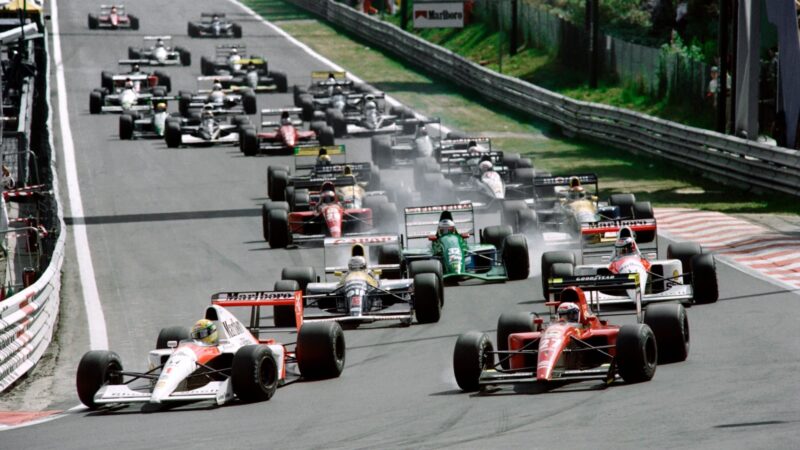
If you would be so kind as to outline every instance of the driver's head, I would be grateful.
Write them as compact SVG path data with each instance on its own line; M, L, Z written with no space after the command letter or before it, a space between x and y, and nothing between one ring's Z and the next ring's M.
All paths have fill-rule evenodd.
M343 90L341 86L338 85L334 87L334 93L337 94L342 94L343 92Z
M353 271L361 271L366 270L367 266L366 259L362 256L352 256L348 262L348 270L352 272Z
M204 120L208 120L213 119L214 116L213 113L212 109L208 108L209 109L204 109L202 113L202 117Z
M576 185L578 186L570 187L568 194L568 198L571 200L577 200L584 199L586 195L585 190L580 184Z
M230 49L230 54L233 55L238 55L238 48L234 47Z
M138 72L140 71L140 67L139 64L133 64L132 67L132 72Z
M373 101L367 101L365 105L365 110L368 112L374 112L377 110L377 106L375 102Z
M255 64L251 63L247 66L248 71L255 71L256 69L256 68Z
M480 171L483 173L490 171L493 169L493 165L491 161L485 160L486 161L482 161L479 165Z
M156 42L156 47L164 47L164 44L163 39L159 38Z
M580 323L580 309L577 304L570 302L563 302L558 306L557 311L558 320L563 322L567 322Z
M207 319L201 319L196 322L191 331L191 338L204 344L209 345L216 345L218 342L218 333L216 325L211 321Z
M479 148L476 141L469 141L468 146L468 152L471 154L481 153Z
M166 111L166 103L162 102L159 102L156 106L156 110L159 112L163 112Z
M320 164L327 165L331 163L331 159L329 155L325 154L320 154L317 159L317 163Z
M116 6L112 6L110 9L110 13L112 14L116 14L117 12L117 8Z
M418 132L418 136L426 136L428 135L428 131L426 127L423 125L419 127Z
M133 88L133 83L131 79L129 78L127 78L124 84L125 88Z
M214 21L218 21L219 20L219 16L216 14L215 13L212 17L213 22Z
M280 122L282 125L286 125L291 124L291 120L289 112L285 111L281 113Z
M334 191L330 190L325 190L327 191L322 192L320 196L320 203L323 204L331 204L336 202L336 195Z
M328 81L335 81L335 76L332 72L328 74Z
M636 247L635 240L631 237L624 237L615 241L614 248L615 246L615 254L618 256L624 256L636 253Z
M455 225L453 220L449 219L444 219L439 222L438 227L438 234L441 235L455 232Z

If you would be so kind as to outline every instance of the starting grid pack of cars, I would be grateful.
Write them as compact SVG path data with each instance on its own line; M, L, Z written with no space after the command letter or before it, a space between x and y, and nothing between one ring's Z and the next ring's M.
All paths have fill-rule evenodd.
M527 237L534 234L546 244L578 246L579 250L545 251L541 257L541 289L549 315L514 311L499 316L495 342L484 332L468 331L457 338L452 359L456 384L466 392L504 385L595 380L605 383L649 381L658 365L686 360L689 349L689 324L685 305L716 302L718 291L714 256L694 243L674 243L666 248L666 259L659 259L657 223L649 202L637 201L633 194L616 194L600 201L598 176L588 173L555 175L534 169L531 159L494 149L490 138L443 132L438 119L422 118L404 106L390 106L384 94L371 86L353 82L343 71L312 71L309 85L293 84L293 105L275 109L258 109L258 93L289 93L287 74L271 69L266 56L252 54L240 43L219 44L213 56L202 56L196 91L173 92L168 66L191 66L191 51L171 44L171 36L147 36L118 63L131 69L118 73L102 71L100 85L89 94L91 114L119 114L119 139L163 139L168 147L236 145L245 156L292 155L292 166L269 164L266 173L267 200L261 207L262 236L271 248L324 247L324 268L286 266L271 291L215 293L196 327L170 327L160 330L144 371L129 371L113 351L88 351L79 363L76 386L81 402L93 409L108 404L183 401L267 401L279 386L293 379L337 378L344 368L346 348L343 329L386 320L406 326L439 322L448 285L524 281L532 274ZM191 38L242 38L242 27L219 13L202 13L199 20L187 23ZM120 5L105 5L88 17L89 29L139 29L139 20ZM369 136L372 161L351 161L338 137ZM476 229L475 211L497 214L501 224ZM271 330L295 332L297 342L287 345L268 337ZM613 325L606 317L634 314L636 323ZM246 321L230 311L244 307L251 313ZM260 309L272 309L271 324L265 322ZM395 175L402 166L413 170L406 178ZM169 102L177 103L177 113L166 110Z

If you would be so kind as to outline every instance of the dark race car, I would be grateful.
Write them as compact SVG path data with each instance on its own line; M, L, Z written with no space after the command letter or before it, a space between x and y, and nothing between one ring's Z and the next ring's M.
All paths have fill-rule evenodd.
M241 25L227 20L224 13L210 13L202 12L200 21L188 22L188 36L198 38L206 37L211 38L242 38L242 29Z

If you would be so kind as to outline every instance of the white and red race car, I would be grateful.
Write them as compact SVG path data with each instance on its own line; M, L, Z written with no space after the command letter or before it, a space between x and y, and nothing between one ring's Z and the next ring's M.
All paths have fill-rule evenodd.
M614 221L588 225L584 224L583 229L589 227L603 234L617 232L616 239L604 243L614 243L614 249L609 252L606 245L606 255L601 257L599 263L577 264L574 253L563 251L545 252L542 256L542 281L544 298L548 299L552 293L551 285L568 285L572 282L580 282L582 277L607 275L634 274L638 276L639 283L638 288L625 290L611 289L597 292L599 305L630 305L638 295L642 304L669 301L703 304L717 302L719 294L714 255L705 251L701 246L693 243L675 243L668 245L666 259L658 259L658 246L645 252L640 251L636 238L637 230L649 233L656 231L656 219ZM581 258L598 257L596 245L593 254L583 248ZM618 244L629 240L628 247Z
M278 386L285 384L292 375L306 379L336 378L342 373L345 361L345 340L340 324L332 322L303 323L302 291L283 291L217 293L212 298L212 304L206 308L204 318L216 326L219 341L214 345L190 338L186 327L171 327L162 329L158 337L155 350L150 351L148 356L149 368L143 372L125 371L118 353L105 350L95 350L86 353L79 363L76 380L78 396L85 405L93 409L105 404L185 402L211 400L219 406L236 398L244 402L269 400ZM293 306L295 310L297 339L294 349L273 339L261 339L261 332L269 328L260 324L259 309L265 306ZM249 307L251 313L248 327L225 308L230 307Z
M101 5L100 11L100 15L88 14L88 25L90 29L100 29L98 28L113 29L128 28L132 30L139 30L139 19L135 16L126 13L125 5Z

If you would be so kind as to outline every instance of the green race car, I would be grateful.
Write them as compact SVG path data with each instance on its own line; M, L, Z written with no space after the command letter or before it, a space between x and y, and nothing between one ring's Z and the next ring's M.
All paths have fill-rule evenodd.
M474 212L472 203L405 208L406 224L406 245L402 250L402 258L409 274L430 270L434 265L445 282L453 283L473 279L489 282L527 279L530 267L527 242L525 235L513 234L510 226L489 226L479 231L480 242L476 242L474 231ZM411 246L414 241L426 239L431 243L426 246ZM429 231L432 225L437 227L435 234ZM456 228L456 224L462 227L460 233ZM439 220L432 220L437 216Z

